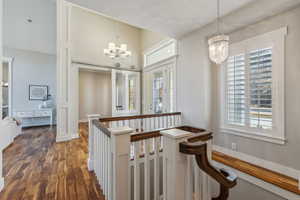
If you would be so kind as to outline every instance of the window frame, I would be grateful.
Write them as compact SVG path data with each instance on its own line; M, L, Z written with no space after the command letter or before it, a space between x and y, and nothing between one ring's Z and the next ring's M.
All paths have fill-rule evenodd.
M272 130L268 130L260 128L253 128L247 125L243 126L228 124L227 120L228 116L227 106L228 102L227 89L227 62L221 66L221 81L220 83L221 95L220 103L221 107L220 132L256 139L279 144L285 144L286 139L285 136L285 121L284 96L285 57L285 37L287 34L287 26L279 29L260 35L238 42L230 44L229 51L229 56L233 56L241 54L244 54L245 58L245 66L248 70L245 70L245 76L246 82L245 86L246 100L246 106L249 107L249 73L248 75L249 67L249 53L254 50L262 49L272 47L272 122L273 126Z

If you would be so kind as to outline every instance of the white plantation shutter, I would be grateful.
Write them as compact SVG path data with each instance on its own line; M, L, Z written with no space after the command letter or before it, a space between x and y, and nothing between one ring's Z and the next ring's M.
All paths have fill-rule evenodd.
M254 50L247 54L240 54L229 57L227 64L227 76L226 80L227 84L227 123L231 125L248 126L253 128L272 129L272 48L267 48L261 49Z
M285 142L284 125L284 43L287 32L286 27L230 45L230 53L227 61L222 68L223 73L222 96L226 101L223 98L221 102L222 112L222 118L221 131L225 133L229 133L282 144Z
M265 49L260 49L250 52L249 57L250 90L250 94L249 117L250 127L266 129L272 129L272 48L267 48Z
M227 70L227 120L229 124L238 125L245 125L246 117L246 110L245 87L246 83L245 76L245 58L244 54L239 55L233 56L228 59Z

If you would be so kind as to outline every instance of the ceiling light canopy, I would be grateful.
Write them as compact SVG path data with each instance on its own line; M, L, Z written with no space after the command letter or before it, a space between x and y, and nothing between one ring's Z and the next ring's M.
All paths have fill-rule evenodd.
M217 0L217 29L218 33L217 35L212 37L208 40L209 50L209 57L211 60L212 61L217 64L221 64L227 60L229 53L229 36L220 33L220 0Z

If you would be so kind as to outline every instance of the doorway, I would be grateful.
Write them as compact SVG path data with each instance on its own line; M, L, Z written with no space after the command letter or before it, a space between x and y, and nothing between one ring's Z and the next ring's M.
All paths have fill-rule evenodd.
M146 69L144 73L144 101L145 103L144 108L144 112L149 114L156 113L154 114L160 113L173 112L176 110L175 105L175 89L174 85L175 81L175 63L172 61L170 61L155 67L151 67L150 69Z
M14 59L5 57L2 62L2 76L1 81L2 99L2 119L6 118L7 117L11 117L12 115L12 66L13 60Z

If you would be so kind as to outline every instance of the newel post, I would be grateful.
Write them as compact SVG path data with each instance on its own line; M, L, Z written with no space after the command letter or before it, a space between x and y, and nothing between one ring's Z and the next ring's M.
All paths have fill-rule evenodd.
M93 142L94 134L94 129L92 121L100 118L100 114L94 114L92 115L88 115L88 127L89 125L88 146L89 153L88 162L88 169L89 171L93 171L94 169L94 148L94 140Z
M186 186L187 178L186 173L188 169L188 157L185 155L179 152L179 143L183 141L193 133L177 129L169 129L171 130L162 131L161 133L163 136L163 145L164 149L163 154L163 172L164 176L163 185L163 189L165 200L182 200L186 198L188 192Z
M129 168L130 152L130 144L131 146L130 135L135 131L128 127L119 127L117 128L110 128L111 135L112 161L112 185L113 183L112 190L112 200L130 200L129 193L129 187L130 179L129 174L130 166Z

